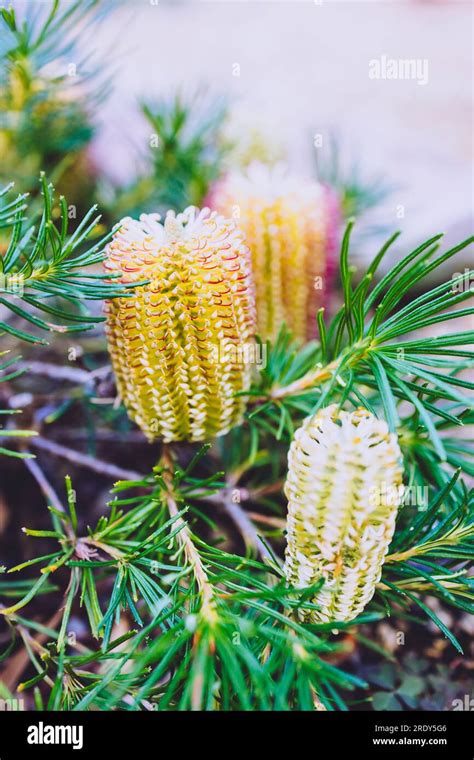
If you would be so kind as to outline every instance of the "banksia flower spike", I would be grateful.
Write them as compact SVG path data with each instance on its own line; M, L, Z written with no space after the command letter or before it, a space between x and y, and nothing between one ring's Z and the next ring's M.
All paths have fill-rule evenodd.
M158 214L142 215L138 221L128 218L122 220L107 248L106 270L120 273L122 283L150 281L133 289L133 297L113 299L106 304L108 344L119 390L129 414L150 439L198 441L223 434L241 421L244 408L244 399L234 394L249 389L251 364L242 360L242 346L252 343L255 327L254 297L250 277L250 257L241 234L232 222L207 209L200 211L191 207L177 216L169 211L163 225Z
M402 485L401 452L395 435L389 432L387 424L363 408L353 412L339 411L335 404L307 419L296 433L289 452L289 471L284 491L288 499L287 544L284 570L288 583L299 588L314 585L321 579L325 581L312 600L319 610L299 609L298 616L305 622L320 623L351 620L360 614L372 597L381 575L381 569L393 535L398 507L401 501Z
M335 233L338 221L338 207L330 190L317 182L290 176L281 165L272 168L253 163L245 173L230 173L217 184L209 200L210 204L220 212L233 217L244 231L251 252L256 288L257 318L258 333L265 339L276 337L284 321L300 342L315 336L316 329L316 312L324 303L329 287L329 278L334 268L332 261L335 248Z

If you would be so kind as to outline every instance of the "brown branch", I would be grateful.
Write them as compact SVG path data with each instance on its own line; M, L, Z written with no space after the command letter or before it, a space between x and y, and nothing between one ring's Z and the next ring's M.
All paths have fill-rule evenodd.
M180 528L177 537L183 548L188 562L193 568L194 575L202 598L202 610L207 615L214 615L214 606L215 600L213 588L203 564L199 553L196 548L194 543L186 521L179 514L179 510L173 490L172 476L173 462L172 457L166 444L164 444L161 458L161 462L164 467L162 478L167 487L166 499L170 516L176 518L175 525Z
M252 511L247 512L247 514L253 521L268 525L274 528L283 530L286 525L286 519L275 516L264 515L260 513Z
M263 560L267 560L273 563L273 558L259 535L257 530L254 525L251 518L248 514L240 505L224 494L221 503L226 512L240 531L246 544L255 548Z
M88 468L100 475L111 478L115 480L143 480L147 475L135 471L126 469L82 453L52 441L47 440L40 435L29 440L29 445L33 447L44 451L67 460L76 465Z
M16 363L19 368L27 370L33 374L60 380L66 380L74 383L85 384L107 376L111 371L111 366L107 365L92 371L84 370L80 368L59 365L52 363L37 361L20 361Z
M240 532L246 545L254 547L263 560L267 560L274 561L259 535L254 525L250 516L239 503L232 500L232 490L238 490L241 500L246 501L250 498L251 494L247 489L234 487L232 484L227 487L219 490L212 494L202 494L197 490L191 497L217 506L223 508Z
M338 366L340 360L338 358L325 367L319 367L314 371L306 375L287 386L273 388L270 394L270 398L277 400L311 388L331 378L334 371Z
M1 673L1 680L10 691L16 690L20 677L30 661L29 655L24 647L10 658L5 668ZM58 610L48 621L44 626L51 629L55 629L62 617L62 610ZM38 633L35 637L31 637L40 645L47 641L48 636L44 633Z
M259 404L271 401L277 401L288 396L294 395L318 386L320 384L331 378L333 373L337 368L340 361L340 357L324 367L318 366L316 369L300 378L287 386L275 386L268 391L265 395L249 397L248 404L251 405Z
M60 512L66 514L65 510L60 499L39 466L36 460L32 459L24 459L23 461L38 484L45 498L46 502ZM64 522L65 529L70 539L74 539L75 537L72 529L68 522Z
M94 441L109 442L124 444L129 444L148 445L147 439L141 431L131 431L127 433L95 428L94 433ZM90 440L90 432L84 428L60 428L57 426L54 431L55 439L75 441Z
M38 484L47 502L58 511L66 514L66 513L61 501L56 492L49 482L35 459L26 458L23 461L27 468Z

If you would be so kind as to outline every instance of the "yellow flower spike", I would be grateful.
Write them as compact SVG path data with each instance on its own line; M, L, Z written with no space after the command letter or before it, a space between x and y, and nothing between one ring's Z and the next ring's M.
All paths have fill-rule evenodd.
M219 211L234 218L245 233L251 253L256 287L257 320L258 332L264 338L275 339L284 321L298 340L303 341L316 334L316 311L323 305L333 267L332 256L334 252L338 213L335 197L329 189L316 182L288 175L282 165L271 168L254 162L245 173L229 173L211 192L210 204Z
M241 422L245 401L234 394L250 388L251 363L242 360L245 347L252 344L255 331L255 302L250 273L250 254L235 224L214 212L190 207L177 216L169 211L163 225L158 214L142 215L139 220L123 218L107 248L106 270L121 273L120 282L150 282L135 289L133 297L112 299L106 305L108 343L119 391L130 416L142 429L149 440L160 438L167 442L181 440L198 441L224 434Z
M319 610L298 610L299 618L305 622L322 623L351 620L361 613L373 596L394 530L397 511L402 499L402 457L396 436L389 432L386 422L362 408L353 412L339 411L337 405L332 405L307 418L296 433L289 452L289 470L284 490L288 499L287 544L284 570L288 583L299 588L310 586L323 579L324 583L311 600Z

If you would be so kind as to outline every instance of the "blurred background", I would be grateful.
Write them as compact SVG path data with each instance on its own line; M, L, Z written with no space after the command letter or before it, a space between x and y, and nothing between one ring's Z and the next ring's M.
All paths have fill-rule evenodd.
M57 36L31 56L51 96L37 95L37 79L31 76L29 101L17 83L8 83L0 129L0 179L24 181L28 168L35 179L40 168L48 170L54 182L64 173L58 189L83 209L96 198L112 224L124 214L204 201L210 186L225 166L226 145L238 145L228 164L249 163L253 157L271 163L283 159L294 173L320 177L349 190L350 201L344 210L359 217L358 230L386 235L388 230L403 228L402 241L393 250L392 259L435 232L446 232L448 245L468 235L473 225L473 70L472 5L467 2L420 1L372 2L325 0L257 1L197 0L85 0L78 4L68 0L61 7L71 10L71 19L60 22ZM17 16L39 24L52 1L15 0ZM181 192L158 198L155 191L158 184L181 184ZM360 259L370 258L374 249L365 242L356 250ZM12 45L3 29L0 44L5 55ZM62 82L55 96L51 83L56 76ZM22 49L13 65L22 67ZM5 145L4 127L12 132Z
M119 64L112 94L100 111L99 129L94 145L94 156L100 168L116 181L130 180L137 168L137 154L145 149L151 129L137 111L136 98L155 98L183 86L188 89L203 85L228 97L243 131L252 121L265 132L268 141L284 147L292 167L301 173L313 173L315 158L325 161L332 133L337 136L343 167L347 173L355 162L363 167L363 177L380 177L394 190L377 209L376 222L403 228L402 250L437 231L445 231L450 239L458 240L472 229L473 199L473 67L472 4L463 2L340 2L328 0L301 2L217 2L148 0L123 3L111 16L93 45ZM383 58L427 60L427 83L416 80L369 79L370 60Z

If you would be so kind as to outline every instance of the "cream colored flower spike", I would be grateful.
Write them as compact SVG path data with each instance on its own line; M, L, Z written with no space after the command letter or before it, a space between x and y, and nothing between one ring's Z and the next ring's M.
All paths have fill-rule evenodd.
M372 597L381 575L381 568L393 535L396 517L402 494L402 457L396 436L389 431L386 423L362 408L354 412L338 411L335 404L307 419L296 433L289 452L289 470L284 492L288 498L287 541L285 572L288 582L297 587L311 586L323 577L324 584L311 601L319 607L318 611L299 610L300 620L316 623L351 620L360 614Z
M255 302L250 277L250 254L234 223L207 209L188 208L183 214L168 213L163 225L158 214L142 215L139 220L122 219L107 249L106 270L121 273L120 282L151 280L148 285L136 287L133 297L113 299L106 304L108 344L120 394L130 415L150 439L199 441L223 434L241 421L244 409L244 399L234 394L249 388L251 365L242 361L242 347L252 343L255 330Z

